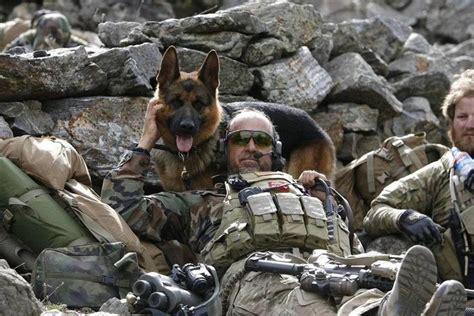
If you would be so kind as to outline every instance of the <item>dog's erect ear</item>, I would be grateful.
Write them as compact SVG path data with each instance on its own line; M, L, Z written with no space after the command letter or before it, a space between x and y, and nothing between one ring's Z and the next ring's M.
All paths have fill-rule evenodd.
M162 57L161 66L157 79L158 83L161 88L166 87L174 81L180 77L179 65L178 60L176 48L174 46L170 46L165 52Z
M219 85L219 59L217 54L215 50L211 50L208 54L200 69L198 73L198 78L208 86L212 91L216 90Z

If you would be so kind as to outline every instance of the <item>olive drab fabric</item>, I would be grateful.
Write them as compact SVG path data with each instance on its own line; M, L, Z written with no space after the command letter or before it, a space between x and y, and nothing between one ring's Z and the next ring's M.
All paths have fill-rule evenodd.
M348 199L354 214L354 222L355 230L362 230L363 219L370 207L371 202L382 190L385 187L394 181L403 177L440 158L449 149L443 145L427 143L426 135L423 131L422 133L411 134L400 137L395 136L388 138L384 141L379 149L372 151L353 161L337 172L335 182L337 190Z
M92 235L74 219L72 215L64 210L50 195L51 191L47 188L35 182L25 173L14 164L6 157L0 156L0 211L3 225L7 231L17 237L37 254L45 248L52 247L62 247L74 244L75 245L82 244L95 241Z
M95 243L86 245L43 250L38 257L32 276L32 286L36 296L40 299L46 299L52 303L65 304L69 307L77 308L86 306L97 310L104 302L113 297L124 298L141 274L137 260L136 253L126 253L124 243L118 243Z
M336 213L327 214L322 202L318 198L305 195L302 190L295 182L290 175L280 172L254 172L238 175L239 179L247 185L244 189L232 187L231 180L225 182L227 195L224 200L223 213L221 223L213 238L204 248L201 255L205 262L214 266L221 272L237 260L256 250L281 249L287 249L296 248L309 250L330 248L338 254L347 255L351 253L347 229ZM251 192L243 201L244 192Z
M52 189L46 189L47 195L39 195L39 198L56 201L54 208L39 208L37 218L41 219L37 224L44 232L32 234L24 231L35 244L40 243L37 247L33 247L37 254L46 247L65 247L75 238L79 238L80 234L88 237L73 245L83 244L94 241L107 242L125 242L126 250L137 252L140 264L145 270L167 272L167 265L163 255L159 249L153 245L144 246L120 215L111 207L102 201L98 195L90 188L91 181L86 163L73 146L64 140L53 137L36 137L27 135L0 141L0 152L17 165L37 181ZM20 179L15 174L7 178L17 182L8 185L8 189L3 190L0 194L5 199L16 196L16 192L10 192L22 186ZM69 225L59 224L54 233L50 232L55 238L46 238L47 229L52 229L57 220L69 214L75 219ZM59 239L63 235L67 242L62 240L53 243L45 241ZM80 232L72 228L72 226L82 227ZM9 169L0 169L0 176ZM21 207L20 203L15 203L14 209ZM10 232L16 235L16 230ZM0 186L6 185L4 181ZM55 210L56 214L50 211Z
M463 281L463 273L460 262L457 258L451 230L452 219L451 214L454 206L450 190L451 172L454 160L452 154L448 151L437 161L420 169L399 181L394 182L387 186L373 201L371 207L364 220L364 229L372 237L395 233L399 233L398 220L405 209L413 209L432 218L434 222L444 227L446 230L443 234L443 243L433 245L431 249L437 262L439 276L442 281L452 279ZM470 194L471 198L467 198L462 201L463 205L459 213L465 226L465 232L472 231L473 220L469 219L472 213L472 204L474 200ZM459 182L456 187L457 192L464 192L463 184ZM469 240L474 238L468 234L464 235ZM467 197L467 193L458 195Z

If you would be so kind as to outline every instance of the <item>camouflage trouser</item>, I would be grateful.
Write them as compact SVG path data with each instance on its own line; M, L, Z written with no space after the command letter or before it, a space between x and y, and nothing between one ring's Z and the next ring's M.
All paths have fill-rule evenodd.
M243 270L244 259L233 264L226 272L222 279L222 283L223 289L230 289L227 300L227 310L226 315L306 315L336 315L336 307L331 301L315 293L311 293L300 289L297 278L292 276L258 272L244 272L242 277L237 277L235 281L231 281L233 277L239 275ZM294 263L304 263L304 261L297 261L292 257Z

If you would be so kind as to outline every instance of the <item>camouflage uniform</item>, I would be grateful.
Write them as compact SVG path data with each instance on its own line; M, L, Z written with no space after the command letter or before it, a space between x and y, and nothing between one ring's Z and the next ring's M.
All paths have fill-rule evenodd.
M144 196L143 179L150 162L148 157L139 153L132 153L120 167L110 172L105 178L102 189L102 200L111 205L128 223L137 235L156 241L164 239L176 239L183 243L188 244L194 253L199 254L215 234L220 224L223 212L223 202L225 195L210 191L194 191L177 193L163 192ZM230 266L222 279L222 287L226 289L225 298L229 308L227 312L230 315L268 315L281 312L285 315L295 315L303 313L305 315L336 315L336 307L326 299L314 293L306 292L299 289L296 277L275 274L251 272L247 273L243 271L243 260L239 260ZM292 258L292 260L304 260Z
M401 214L407 209L412 209L431 217L435 223L448 229L450 211L453 207L450 192L450 172L454 163L452 153L448 151L437 161L387 186L371 203L371 207L364 220L364 227L367 233L375 237L400 232L398 224ZM463 277L456 256L451 236L449 230L444 233L444 243L436 244L431 248L436 258L439 274L442 280L454 279L462 281ZM473 205L472 193L465 201L465 206ZM464 190L464 195L468 191Z
M78 46L82 45L86 46L89 44L84 40L71 34L71 28L67 19L65 16L59 13L52 12L39 17L37 22L33 26L33 28L23 33L6 45L4 52L8 52L12 48L20 46L24 48L25 52L29 52L39 50L47 50L64 47L65 48Z

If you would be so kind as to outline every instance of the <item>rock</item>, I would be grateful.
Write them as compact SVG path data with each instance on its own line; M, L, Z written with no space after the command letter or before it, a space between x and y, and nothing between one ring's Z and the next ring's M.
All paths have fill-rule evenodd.
M317 62L312 56L307 47L302 47L299 51L290 58L280 60L277 62L253 69L256 79L256 84L264 99L269 102L281 103L300 108L308 111L316 109L318 105L326 96L330 91L333 83L329 75Z
M159 70L161 59L161 54L158 47L154 44L150 43L143 43L143 44L119 48L106 49L108 48L90 50L89 58L101 68L107 75L107 94L114 96L124 96L128 95L143 96L152 96L154 88L149 81L155 78Z
M390 87L375 74L371 68L362 58L359 54L353 53L348 53L337 57L330 61L328 65L328 72L334 81L335 85L327 99L327 102L332 103L349 102L362 104L366 104L371 107L378 109L382 120L402 112L402 105L393 94Z
M0 116L0 139L4 139L13 137L14 136L12 131L8 124L2 116Z
M16 135L22 135L26 134L35 135L42 135L49 134L52 130L54 123L50 115L42 111L40 102L36 101L26 101L24 102L10 102L0 103L0 114L10 119L12 122L10 126Z
M37 99L41 100L59 98L69 96L79 96L99 94L104 91L107 84L107 78L105 73L95 64L88 59L86 50L83 46L75 48L51 50L47 52L47 56L35 58L32 54L28 54L13 56L4 54L0 54L0 85L2 88L0 91L0 101L16 101L33 99Z
M0 259L0 309L2 314L9 315L30 315L34 316L40 314L45 309L41 302L37 300L30 285L14 270L9 267L5 260Z
M378 118L379 113L377 109L373 109L366 105L361 105L350 103L341 103L337 104L332 104L328 106L328 113L340 117L343 125L344 131L353 132L376 132L377 128L377 124Z
M43 103L43 109L52 116L56 123L52 134L70 142L84 158L93 176L103 178L107 172L117 165L126 148L137 142L141 134L144 115L149 99L145 97L97 97L73 98L47 101Z

